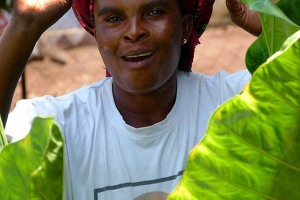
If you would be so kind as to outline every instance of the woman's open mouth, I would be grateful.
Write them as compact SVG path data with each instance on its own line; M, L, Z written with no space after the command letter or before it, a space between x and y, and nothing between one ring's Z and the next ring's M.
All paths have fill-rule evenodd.
M155 53L153 52L144 52L142 53L134 54L126 56L123 56L123 59L128 62L139 62L144 60L150 57Z

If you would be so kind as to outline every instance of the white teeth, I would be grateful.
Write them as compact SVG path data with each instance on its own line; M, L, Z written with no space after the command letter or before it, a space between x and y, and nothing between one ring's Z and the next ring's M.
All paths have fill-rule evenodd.
M153 54L152 52L146 52L144 53L138 54L136 55L126 56L128 59L142 57L149 56Z

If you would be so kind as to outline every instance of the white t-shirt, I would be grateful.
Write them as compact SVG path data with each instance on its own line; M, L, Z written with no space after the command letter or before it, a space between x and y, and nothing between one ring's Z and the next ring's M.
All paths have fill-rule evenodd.
M219 105L240 92L250 78L250 74L245 70L231 74L221 71L212 77L197 73L178 72L178 82L176 102L166 119L149 127L135 128L126 124L115 106L112 91L112 78L107 78L60 97L45 96L28 100L23 100L19 102L14 110L9 116L6 128L7 133L27 132L34 116L38 115L49 116L54 116L64 135L65 145L65 165L66 199L91 200L107 199L112 200L131 200L146 194L170 193L175 187L180 179L185 168L188 153L204 136L207 124L212 113ZM19 137L12 135L15 140ZM21 124L16 127L16 123Z

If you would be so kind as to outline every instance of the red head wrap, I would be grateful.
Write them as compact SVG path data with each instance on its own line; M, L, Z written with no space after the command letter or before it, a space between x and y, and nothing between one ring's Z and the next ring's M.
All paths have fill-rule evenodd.
M200 43L199 38L205 30L211 16L214 2L216 0L179 0L180 5L184 7L183 10L185 14L192 14L194 18L193 30L190 38L186 44L182 46L181 56L178 67L181 70L186 71L190 71L192 64L196 45ZM93 0L73 0L73 4L72 7L74 11L75 15L82 26L84 28L91 34L94 36L95 34L94 29L95 27L93 13Z

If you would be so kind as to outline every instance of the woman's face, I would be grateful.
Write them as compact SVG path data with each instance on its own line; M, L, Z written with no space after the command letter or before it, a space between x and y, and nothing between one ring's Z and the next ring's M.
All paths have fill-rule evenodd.
M113 84L121 89L130 93L147 93L158 89L163 86L169 81L174 80L176 84L176 74L183 38L188 38L192 24L192 16L182 16L178 4L177 0L95 0L94 14L96 27L96 38L99 50L108 71L113 78Z

